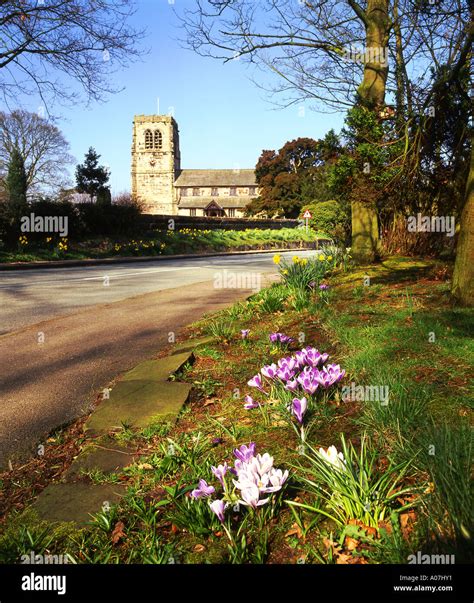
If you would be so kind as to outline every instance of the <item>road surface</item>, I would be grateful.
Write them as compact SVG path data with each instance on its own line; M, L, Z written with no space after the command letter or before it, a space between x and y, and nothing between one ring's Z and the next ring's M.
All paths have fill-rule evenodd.
M176 336L182 328L209 312L217 310L249 295L253 289L264 285L265 279L276 272L272 253L168 260L97 266L25 270L0 273L0 467L30 452L53 429L72 421L90 411L98 393L113 379L143 360L151 357L168 344L170 332ZM302 257L313 255L314 251L296 252ZM295 252L289 252L281 255L291 257Z

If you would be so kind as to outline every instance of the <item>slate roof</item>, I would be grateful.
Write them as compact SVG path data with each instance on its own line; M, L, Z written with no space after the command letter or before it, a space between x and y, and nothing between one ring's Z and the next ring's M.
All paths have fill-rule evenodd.
M254 169L241 169L237 170L231 169L216 169L212 170L198 169L182 169L179 175L175 182L175 186L197 187L228 186L257 186Z
M245 195L237 197L235 196L193 197L181 197L178 204L179 208L199 208L204 209L212 202L216 203L219 206L224 209L229 208L238 208L243 209L254 197Z

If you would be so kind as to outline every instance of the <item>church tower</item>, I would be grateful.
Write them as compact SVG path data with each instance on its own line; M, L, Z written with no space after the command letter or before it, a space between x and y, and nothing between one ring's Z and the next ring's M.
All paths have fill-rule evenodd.
M144 213L174 215L178 214L176 192L174 183L180 172L179 132L177 124L173 117L166 115L136 115L133 122L132 160L131 164L132 196L142 203Z

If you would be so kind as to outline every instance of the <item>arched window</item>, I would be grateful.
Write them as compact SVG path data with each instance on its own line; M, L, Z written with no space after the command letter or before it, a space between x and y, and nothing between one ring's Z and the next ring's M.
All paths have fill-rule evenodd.
M153 135L151 131L152 130L146 130L145 133L145 148L146 150L150 150L153 149Z
M159 130L155 130L154 135L154 148L157 149L161 149L162 147L162 134Z

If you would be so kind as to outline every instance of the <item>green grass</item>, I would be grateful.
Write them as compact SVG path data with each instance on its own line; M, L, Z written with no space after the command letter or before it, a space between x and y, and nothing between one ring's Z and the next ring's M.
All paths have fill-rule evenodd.
M286 228L278 230L268 229L247 229L242 231L220 230L199 230L186 228L177 230L160 231L150 236L109 239L111 238L92 239L84 241L68 241L68 247L65 252L40 241L32 242L14 251L0 250L0 262L28 262L35 261L116 257L168 255L186 253L234 251L239 250L303 247L315 242L316 237L326 236L310 230L295 228Z
M13 515L0 531L0 549L5 551L3 559L17 560L19 552L32 547L71 554L77 562L106 563L200 563L294 563L297 558L309 563L336 563L347 557L372 563L404 563L414 551L455 554L457 563L470 560L469 544L472 538L472 444L469 372L474 358L471 311L450 306L447 281L434 279L439 262L392 257L380 265L349 271L345 264L327 278L331 288L327 303L305 286L275 284L231 308L197 322L193 331L213 334L216 340L197 350L195 362L176 377L194 383L194 393L175 426L159 423L137 433L125 425L114 437L134 444L142 452L137 462L117 475L129 487L127 496L107 513L98 513L93 523L83 531L46 532L33 522L20 523ZM232 461L234 448L250 441L257 442L258 451L273 454L276 466L291 471L284 495L275 498L275 505L248 512L228 512L229 540L205 501L193 501L187 496L202 477L217 487L210 466ZM301 448L299 432L287 408L293 396L273 388L264 411L243 409L244 395L267 399L245 384L261 368L307 345L314 345L347 371L344 382L316 398L308 413L305 448ZM364 386L388 386L388 404L376 400L342 401L340 385L354 383ZM334 474L317 452L333 444L345 455L348 471ZM271 344L268 335L278 330L296 339L291 350ZM125 536L114 544L111 536L118 522L123 522ZM241 339L240 329L250 329L248 340ZM106 479L100 474L90 474L92 481ZM347 540L356 543L356 550L348 550ZM371 285L362 285L366 273Z

